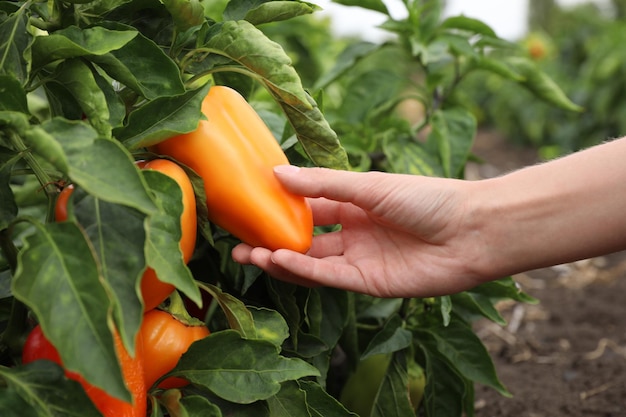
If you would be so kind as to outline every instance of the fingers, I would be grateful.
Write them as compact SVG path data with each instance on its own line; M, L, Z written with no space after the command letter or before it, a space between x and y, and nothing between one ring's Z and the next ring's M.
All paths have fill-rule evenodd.
M274 173L282 184L293 193L307 197L324 197L328 199L343 202L350 202L367 209L369 204L376 200L371 193L385 188L380 186L385 177L375 172L354 172L321 168L301 168L289 165L282 165L274 168Z
M321 286L331 287L345 290L364 293L366 289L360 273L354 266L344 263L341 257L332 257L321 259L312 257L288 250L278 250L270 254L270 261L272 265L268 267L267 271L272 277L296 284L310 287Z
M235 261L246 264L253 264L262 269L274 278L295 284L308 287L327 286L357 292L367 292L366 287L359 271L354 267L343 262L343 256L332 256L321 259L284 249L273 252L268 249L259 247L254 248L245 244L240 244L233 249L232 256Z

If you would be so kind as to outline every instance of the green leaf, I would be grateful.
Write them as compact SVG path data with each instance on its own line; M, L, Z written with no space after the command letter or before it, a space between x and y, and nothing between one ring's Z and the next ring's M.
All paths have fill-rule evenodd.
M373 355L392 353L409 347L412 343L412 333L403 327L403 319L398 315L393 315L385 324L381 330L372 338L361 356L361 360Z
M245 20L256 26L261 24L290 19L299 16L312 13L320 7L313 4L299 1L284 1L278 0L274 1L260 0L249 1L245 0L233 0L228 3L224 11L223 16L224 20Z
M222 24L219 32L210 38L206 45L212 52L225 56L245 67L252 73L259 77L268 90L282 108L305 151L316 165L338 168L349 168L346 154L339 142L336 133L332 130L312 97L304 91L299 77L286 53L280 45L272 41L262 32L247 21L227 21Z
M94 127L101 137L106 138L110 138L112 129L109 120L110 117L107 99L90 67L80 59L67 59L57 66L52 76L54 80L54 84L56 88L57 96L61 90L66 94L69 94L83 112L88 122Z
M129 206L149 215L156 210L155 204L139 171L135 165L132 157L119 142L105 139L97 139L97 133L86 123L55 118L29 130L25 138L38 154L68 176L72 182L85 189L88 193L105 201Z
M112 395L127 400L131 398L125 386L114 348L113 338L109 326L109 312L111 305L108 293L109 289L104 287L99 271L99 266L89 243L80 228L72 222L48 223L38 228L35 233L27 237L18 258L18 265L12 285L12 293L33 311L40 323L44 334L58 350L65 368L80 374L89 382L106 390Z
M106 78L96 71L93 74L96 82L103 94L107 104L108 112L108 122L111 128L122 126L123 123L126 117L126 106L108 78Z
M404 351L395 352L388 367L384 378L380 387L371 413L371 417L401 416L415 416L415 411L410 402L408 392L408 379L406 355Z
M228 321L230 328L238 331L244 338L257 339L257 331L252 313L241 300L223 291L214 285L203 283L201 287L210 293L214 300L218 302Z
M380 45L370 42L360 41L358 42L351 42L338 56L333 67L319 78L316 82L313 88L315 90L320 90L326 87L331 83L354 68L357 63L374 52L380 49Z
M318 384L311 381L303 380L297 381L298 385L306 394L307 404L311 417L325 417L329 416L338 417L345 417L354 416L354 414L345 409L345 407Z
M13 76L5 75L0 75L0 111L10 111L21 112L29 115L28 103L27 102L26 93L18 79Z
M440 164L421 144L411 139L405 137L393 138L387 137L383 143L383 150L389 162L391 171L397 173L431 176L442 176L443 174Z
M159 395L158 401L165 406L168 412L168 416L185 417L222 417L223 415L217 405L212 403L206 398L196 395L184 395L179 389L170 389Z
M448 177L458 178L462 176L464 167L472 147L477 128L477 123L475 118L471 112L464 108L453 108L444 110L437 110L433 115L431 119L431 132L427 140L438 149L445 175Z
M146 235L144 230L145 214L128 207L103 201L86 193L79 187L72 194L71 198L73 209L73 214L88 238L100 267L101 274L111 291L114 317L118 325L119 332L126 348L132 356L135 351L135 337L141 323L143 311L138 288L140 278L147 262L144 257L144 242Z
M307 398L306 393L302 390L300 388L296 381L291 380L282 383L280 391L273 396L267 399L271 417L281 417L304 416L310 415L307 405Z
M206 388L221 398L235 403L246 404L269 398L279 392L282 382L320 374L315 368L302 360L280 356L276 346L267 341L244 339L236 330L227 330L214 333L203 339L192 344L189 349L181 358L177 366L169 375L184 377L195 384Z
M271 300L274 304L276 309L281 313L286 320L290 331L292 345L298 351L298 338L302 319L302 315L297 296L298 286L290 283L272 279L268 279L267 282L269 295Z
M497 280L488 282L480 285L470 290L470 292L484 295L492 299L510 299L521 302L535 304L539 302L537 299L523 292L517 284L511 277L508 277Z
M218 406L212 403L204 397L197 395L185 395L180 398L180 403L185 409L189 417L222 417L223 415Z
M248 309L252 315L256 332L256 338L269 341L279 348L289 336L289 328L284 318L277 311L266 308L248 306Z
M537 97L552 105L562 109L575 112L579 112L584 111L582 107L572 102L554 80L546 73L536 66L534 62L526 58L514 57L506 60L507 63L512 66L513 70L519 73L524 79L521 85L525 87Z
M425 364L425 372L427 376L427 383L425 387L423 402L423 407L427 416L459 416L463 415L463 403L468 389L466 381L462 378L456 370L454 364L449 364L446 358L438 352L437 347L426 344L424 347Z
M184 260L180 245L182 233L180 219L183 211L182 192L176 181L164 174L157 171L146 170L142 172L150 190L160 210L149 217L147 226L148 234L146 253L147 262L149 267L153 268L159 280L173 285L195 303L200 303L202 299L199 289L191 273Z
M341 403L348 409L356 413L360 416L370 416L374 404L377 398L383 380L387 372L392 356L386 354L371 356L358 362L355 371L349 375L342 388L340 396Z
M21 112L13 111L6 111L0 110L0 125L3 129L8 128L14 129L17 134L21 136L25 135L29 128L29 115ZM4 136L0 136L0 141L5 140Z
M63 369L52 362L45 360L41 360L26 365L13 368L0 367L0 379L6 383L9 388L0 388L0 414L4 417L37 417L41 416L54 417L100 417L101 415L95 407L78 382L66 378Z
M206 86L175 97L162 97L148 102L130 113L127 124L123 127L114 130L114 136L122 142L128 149L132 150L153 145L161 141L176 135L190 132L195 130L202 115L201 110L201 104L210 86Z
M129 30L123 31L111 30L98 26L82 29L76 26L71 26L64 29L59 30L47 36L40 36L36 37L31 45L32 61L32 65L33 69L37 69L55 61L92 55L103 55L120 48L126 44L139 33L135 30Z
M389 12L385 4L382 0L333 0L333 2L346 6L355 6L371 10L389 15Z
M311 14L320 8L317 5L300 1L284 1L276 0L272 1L264 2L257 7L247 12L244 19L255 25L292 19L299 16Z
M441 29L454 29L466 31L481 35L488 36L494 38L498 37L494 30L491 27L480 20L464 16L454 16L446 19L441 23Z
M299 104L304 106L310 107L299 76L293 66L290 58L279 44L271 40L262 32L249 22L242 20L223 22L218 33L212 36L205 45L213 52L227 57L249 69L253 73L258 75L269 90L286 102L291 105Z
M91 56L88 58L102 68L108 75L149 100L159 97L182 95L185 91L185 87L182 81L180 71L175 62L152 40L139 33L120 48L109 51L105 54ZM117 32L128 32L135 29L119 23L107 22L102 26Z
M506 79L521 83L525 78L505 63L498 59L495 59L483 56L475 56L470 63L470 68L473 69L485 70L500 76Z
M342 120L351 124L362 124L364 120L371 119L376 112L387 103L396 99L398 93L405 83L393 70L385 68L375 68L359 75L353 79L347 87L340 111Z
M474 314L480 315L492 321L501 325L506 325L506 320L501 315L495 307L491 299L484 295L472 293L465 291L451 296L453 305L456 309L460 308L464 311Z
M345 291L325 287L313 289L314 292L319 294L321 309L321 317L319 325L319 332L315 333L327 346L335 346L341 338L348 323L348 318L352 312L350 308L349 294Z
M294 130L299 141L307 155L315 165L325 167L337 169L349 169L349 164L347 154L345 150L341 145L336 133L332 129L317 106L313 98L307 95L307 98L309 102L308 106L300 105L291 105L280 98L275 96L281 106Z
M20 396L11 389L0 389L0 411L3 417L39 417L37 411Z
M494 365L487 350L468 324L459 320L451 320L448 326L442 326L414 330L416 339L422 345L428 347L431 351L435 350L447 360L451 366L465 378L491 387L504 396L510 396L510 394L497 378Z
M29 55L27 48L31 38L27 29L27 25L28 17L25 8L21 8L21 12L14 13L9 16L0 23L0 74L7 75L13 77L23 84L25 83L29 76L28 69L28 60Z
M204 22L204 8L202 2L195 0L161 0L172 17L175 25L181 32L189 29L192 27L200 25Z

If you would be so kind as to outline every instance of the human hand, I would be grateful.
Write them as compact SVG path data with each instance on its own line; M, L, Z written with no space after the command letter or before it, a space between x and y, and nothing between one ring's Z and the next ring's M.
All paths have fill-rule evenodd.
M471 229L469 199L471 187L468 182L456 180L373 172L361 173L315 168L300 168L282 165L274 170L278 178L291 192L308 197L311 204L316 225L341 225L341 230L314 236L311 250L303 254L283 249L272 252L268 249L241 244L233 249L232 256L236 262L256 265L278 279L306 286L328 286L383 297L400 297L431 296L454 293L474 287L486 279L472 269L479 252L476 248L479 242Z

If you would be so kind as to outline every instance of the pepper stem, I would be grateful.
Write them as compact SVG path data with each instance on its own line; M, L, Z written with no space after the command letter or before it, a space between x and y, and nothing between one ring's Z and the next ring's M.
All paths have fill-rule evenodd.
M175 290L169 297L169 304L162 309L168 312L175 318L182 323L188 326L204 326L205 324L203 321L191 316L185 307L184 302L179 292Z

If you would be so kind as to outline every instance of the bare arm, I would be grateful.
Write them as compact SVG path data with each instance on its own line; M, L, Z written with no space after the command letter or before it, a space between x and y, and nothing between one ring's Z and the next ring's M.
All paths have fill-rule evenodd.
M284 250L274 251L241 245L233 249L233 259L243 263L254 263L277 278L305 285L324 285L386 297L442 295L466 290L486 281L531 269L626 249L626 139L620 139L551 162L530 167L494 179L467 181L381 173L358 173L320 169L277 168L276 174L289 190L311 198L316 224L342 224L342 231L316 236L309 254L304 255Z
M626 138L610 142L546 163L526 168L498 178L478 182L481 192L477 197L479 208L476 213L477 227L485 238L485 250L494 266L485 269L485 275L491 277L582 259L626 249Z

